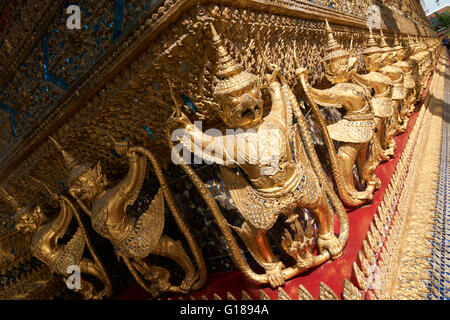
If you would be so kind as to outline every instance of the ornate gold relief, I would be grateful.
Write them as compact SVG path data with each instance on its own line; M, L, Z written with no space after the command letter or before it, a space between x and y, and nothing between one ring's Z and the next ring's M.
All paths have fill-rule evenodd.
M344 287L343 296L344 300L363 300L363 298L362 294L358 289L357 287L352 284L350 280L345 279L344 282Z
M244 290L242 292L242 300L253 300L248 293Z
M321 282L320 285L320 289L319 300L338 300L338 298L337 296L332 289L328 287L325 283Z
M376 261L375 255L372 249L369 245L366 240L363 240L363 249L365 257L367 258L370 265L374 265Z
M206 277L206 270L203 259L196 243L186 224L182 219L158 162L151 152L141 147L130 147L127 142L117 142L111 136L115 150L129 161L129 170L125 178L112 188L107 189L108 182L102 170L101 164L79 163L55 141L53 140L63 156L69 175L66 181L70 193L76 200L78 204L91 219L94 230L112 242L117 256L123 259L126 265L135 279L143 288L154 296L167 292L187 293L192 289L199 289L203 284ZM141 188L145 175L147 158L151 163L160 184L160 189L147 210L139 219L129 217L125 211L127 205L134 203ZM200 270L196 270L180 243L163 234L164 220L164 206L166 200L178 225L184 234L193 253ZM169 283L170 272L162 267L150 265L143 259L152 254L156 254L170 258L181 266L187 275L179 287ZM85 203L91 203L90 207Z
M29 124L35 132L9 150L7 156L0 161L0 179L8 182L6 188L17 195L19 202L41 204L59 202L40 196L28 175L33 174L48 182L50 189L59 194L63 188L57 184L66 177L65 169L58 162L53 145L45 140L50 132L76 156L102 165L81 167L85 179L72 188L80 206L92 213L99 214L89 201L96 188L113 193L115 187L106 189L106 176L111 179L111 185L119 187L123 175L133 163L128 157L111 155L104 130L112 134L121 134L134 144L152 150L162 164L167 164L170 154L166 137L171 131L165 120L170 116L172 100L165 79L169 79L186 102L179 108L189 117L213 122L223 117L226 125L251 125L251 120L234 118L228 107L230 96L234 96L233 80L254 89L241 95L243 114L253 108L257 116L253 120L264 119L266 109L278 107L276 103L266 106L270 93L280 93L294 120L282 134L296 144L295 157L302 164L309 189L302 196L295 188L293 199L283 194L290 190L288 175L297 169L284 158L278 173L244 182L241 168L232 172L220 169L234 183L254 195L266 187L280 187L275 200L282 200L275 213L265 207L270 197L246 198L239 194L233 198L250 200L239 207L242 215L249 213L250 203L259 205L245 224L234 228L258 262L265 268L266 274L255 274L242 258L227 223L197 176L184 167L204 197L222 231L236 263L247 277L257 282L278 285L307 269L340 255L349 233L345 212L320 167L326 162L315 154L303 113L309 106L319 120L319 111L311 101L306 106L299 98L303 94L301 87L325 88L327 81L350 84L350 80L345 80L353 70L367 34L365 10L373 1L360 5L338 0L334 10L319 7L329 5L323 1L312 4L279 0L252 7L256 2L251 0L228 6L229 2L217 1L217 5L202 6L192 1L164 1L154 14L142 18L142 24L122 43L84 77L55 106L55 113ZM392 136L405 128L415 102L431 71L438 42L421 39L407 41L403 36L404 51L394 44L388 60L403 71L403 84L386 68L386 74L392 80L391 101L396 86L407 88L400 113L384 123L386 138L361 142L343 141L342 137L355 139L355 131L366 137L374 132L360 123L373 121L359 116L369 115L362 101L353 102L344 118L333 124L323 122L321 126L329 135L326 142L328 147L340 140L340 149L329 152L334 177L343 201L350 206L360 205L370 199L379 182L374 174L378 160L393 152ZM397 185L389 187L379 211L380 219L375 218L360 258L372 266L383 240L389 253L394 254L400 240L394 235L401 232L405 221L404 213L398 213L408 200ZM198 272L183 250L178 251L188 278L181 286L183 292L200 287L205 278L206 270L199 251L185 224L180 220L170 194L162 187L149 211L159 220L150 226L148 214L138 221L157 243L165 236L158 231L164 223L161 213L167 203L190 246L198 268ZM258 216L258 210L270 215L267 224L274 223L280 213L289 227L280 235L283 250L297 261L290 269L274 258L267 246L258 247L268 228L254 228L251 223L263 224L266 217ZM401 32L413 33L427 31L422 24L425 19L408 2L385 1L381 9L397 7L408 11L414 22L394 9L393 20ZM117 215L113 227L99 222L98 229L107 232L120 255L128 258L128 252L143 249L125 245L119 238L127 235L133 224ZM167 283L167 273L159 267L149 268L129 260L130 269L147 276L150 283L160 281L163 288ZM306 224L289 209L278 211L294 201L298 208L305 207L313 211L319 223L319 234L315 234L312 224ZM224 36L222 50L219 54L209 46L211 32L208 25L213 22ZM10 57L22 47L14 48L15 41L5 37L0 45L0 55ZM12 86L5 90L6 96L25 91L27 85L15 79ZM29 99L19 102L20 126L25 124ZM11 138L10 127L1 126L0 131L0 148ZM355 164L364 190L356 189L350 169ZM392 180L407 179L400 173L411 163L401 160ZM125 202L133 203L144 175L141 171L135 181L136 188ZM334 212L340 218L341 232L337 240L332 226ZM10 71L25 57L25 49L5 70ZM331 14L334 31L318 19ZM9 261L15 259L4 247L0 246L0 254ZM321 199L303 207L306 198L319 194ZM392 31L390 22L382 22L382 30ZM81 228L72 243L81 243ZM383 261L394 262L382 249ZM328 49L322 36L326 33L330 39ZM126 149L125 144L116 144L115 149ZM34 228L33 222L26 221L26 228ZM321 68L321 60L325 53L324 72ZM373 98L366 92L360 91L361 96ZM148 154L135 150L143 159ZM387 236L386 228L392 222L392 228ZM257 40L259 34L263 40L264 47ZM317 245L319 255L311 254ZM307 67L307 72L300 70L299 65ZM362 161L369 154L374 159ZM270 9L259 12L263 5ZM1 112L0 123L6 120ZM338 42L344 44L348 49L338 46ZM253 106L251 99L260 100ZM36 99L48 99L43 94ZM63 211L73 199L68 199ZM295 177L303 176L296 171ZM29 13L18 16L29 17Z
M259 291L260 293L260 300L271 300L269 296L264 291L260 289Z
M371 199L376 188L380 187L379 179L374 176L376 166L366 161L369 143L374 135L374 118L369 105L370 92L362 86L350 83L357 59L341 47L334 38L331 28L326 19L326 26L328 42L323 63L328 80L332 83L333 87L323 90L313 88L307 81L307 70L301 67L295 72L301 84L319 124L327 146L333 170L334 177L341 198L346 205L353 206L358 206ZM345 108L346 114L342 120L327 126L316 104L330 107ZM356 163L359 177L366 186L365 192L357 191L353 179L353 167ZM341 145L337 153L331 139L339 141Z
M251 279L261 283L269 283L273 288L283 285L284 281L301 272L330 258L336 259L341 255L348 231L347 219L345 211L333 191L325 175L315 152L304 118L294 94L288 85L280 67L270 63L263 51L260 39L256 38L259 51L269 73L265 74L265 81L272 97L272 107L270 113L263 118L261 90L262 78L243 70L242 65L234 60L227 51L213 24L209 23L218 59L217 75L218 79L214 91L219 107L221 120L227 128L236 128L255 131L247 133L215 137L207 134L196 128L182 111L173 94L174 110L172 128L179 126L184 129L183 134L177 138L184 147L198 157L218 164L226 187L245 221L241 227L232 227L244 241L254 258L266 271L265 276L255 275L242 259L221 213L205 191L198 178L180 156L176 155L182 167L197 187L209 206L231 249L234 260ZM297 261L296 266L289 268L275 258L267 242L266 233L274 224L280 214L287 217L286 221L291 226L286 231L281 243L284 250ZM312 256L312 229L310 225L304 229L293 210L297 207L307 208L313 213L318 227L318 247L320 255ZM331 220L332 208L326 203L329 198L342 226L339 240L333 233ZM248 180L236 171L227 167L237 167L246 173ZM249 150L263 150L268 153L249 154ZM299 127L294 126L292 122L293 115L296 119ZM238 139L244 139L245 143L237 144ZM295 143L295 152L290 147L291 143ZM268 162L267 155L274 158Z
M371 274L371 270L369 262L367 260L364 255L362 251L359 251L358 253L359 263L362 271L366 277L369 277Z
M227 292L227 300L236 300L236 298L230 293L232 292Z
M365 276L361 270L358 266L356 262L354 262L353 265L353 273L356 279L358 287L362 290L364 291L368 289L367 282Z
M82 288L77 290L83 295L84 299L101 299L104 297L109 297L112 293L112 288L110 280L104 268L88 238L87 233L78 217L76 210L70 200L63 196L56 195L43 183L50 195L60 203L60 210L58 216L53 220L48 222L46 217L39 205L34 206L30 205L26 207L22 206L12 197L3 190L15 212L15 228L31 235L29 244L32 255L39 259L54 273L66 277L68 273L68 268L75 265L79 267L81 272L85 273L97 278L102 282L104 287L102 291L97 291L89 281L83 279ZM76 216L79 224L77 231L65 245L58 244L58 240L64 236L71 221L74 215ZM94 261L83 256L86 244L92 256Z
M292 299L283 289L279 287L278 290L278 300L292 300Z
M298 287L298 300L314 300L313 296L309 293L309 292L304 286L300 284Z

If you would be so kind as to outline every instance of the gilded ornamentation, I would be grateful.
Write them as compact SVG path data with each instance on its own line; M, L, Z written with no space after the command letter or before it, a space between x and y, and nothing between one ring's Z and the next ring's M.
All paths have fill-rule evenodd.
M117 142L113 140L115 149L119 155L127 158L129 165L129 170L125 178L113 187L107 189L108 183L99 162L95 165L90 163L79 163L55 141L56 145L62 154L69 173L67 180L70 194L75 198L80 206L91 219L94 230L112 242L117 256L123 259L133 276L140 285L154 296L167 292L174 292L187 293L193 288L199 288L203 283L205 278L204 263L196 243L178 212L177 208L158 163L152 154L146 149L139 147L130 147L127 142ZM153 166L161 185L159 190L146 212L138 219L128 216L125 210L127 205L134 203L141 188L145 175L147 159L149 159ZM182 230L188 237L189 245L193 247L196 259L202 269L201 278L179 241L175 241L163 233L164 221L164 206L165 200L169 203L169 207L174 215ZM149 254L157 254L171 259L180 265L187 275L179 287L169 283L170 272L162 267L150 265L144 260ZM151 285L146 284L145 280L149 281ZM87 202L91 203L89 208Z
M309 293L309 292L303 285L299 285L298 288L298 300L314 300L313 296Z
M319 300L338 300L338 298L337 296L332 289L328 287L325 283L321 282L320 285L320 289Z
M282 288L278 288L278 300L292 300L291 298Z
M227 292L227 300L238 300L229 292Z
M374 265L376 262L376 260L375 255L372 249L369 245L366 240L363 240L363 249L365 257L368 259L370 265Z
M361 250L358 252L359 264L360 266L362 271L366 277L369 277L371 274L371 269L370 265L368 261Z
M365 87L349 82L357 59L351 55L340 46L334 38L333 33L327 21L326 26L328 38L327 53L323 60L326 75L328 79L334 86L323 90L317 89L308 84L306 69L302 68L297 69L296 74L307 96L312 107L328 148L330 158L332 165L334 178L338 188L339 194L344 203L350 206L358 206L371 199L376 188L380 187L380 181L374 174L376 166L366 160L369 142L374 138L374 119L370 105L370 93ZM342 120L327 126L315 103L328 107L344 108L347 112ZM353 167L355 163L357 166L360 179L366 184L366 191L357 191L353 177ZM341 142L337 153L331 139Z
M240 300L253 300L248 293L244 290L242 292L242 299Z
M92 16L105 14L100 37L101 41L96 50L104 49L105 53L95 70L88 74L77 73L83 81L57 99L51 98L54 106L49 114L39 112L39 108L49 109L50 103L41 77L27 79L18 76L11 88L22 87L21 92L27 92L28 87L37 88L34 92L46 102L39 102L34 94L28 94L33 103L24 102L20 96L10 104L5 97L1 101L11 107L19 106L23 127L34 132L14 146L11 126L2 125L0 142L2 150L8 150L8 154L4 154L0 166L0 178L8 180L8 190L13 191L23 202L28 194L22 186L27 185L27 175L31 172L47 181L53 191L63 191L56 181L63 179L64 174L54 157L42 157L42 155L55 154L54 147L47 140L48 132L43 129L48 126L54 129L53 134L61 143L69 145L82 157L94 162L101 160L108 176L124 172L125 164L114 158L105 147L103 134L95 128L102 127L113 133L122 133L148 148L152 145L161 157L161 163L167 161L166 153L165 128L159 120L167 118L171 111L167 85L158 79L162 70L177 77L176 85L184 95L192 100L199 116L205 111L203 104L213 104L211 78L212 71L207 64L211 57L198 40L208 38L203 36L199 10L207 11L207 6L191 7L192 0L158 1L145 12L141 6L145 3L136 2L137 14L131 13L132 18L139 17L140 28L136 28L125 34L116 42L116 50L106 50L104 39L112 39L112 31L108 24L112 19L110 2L86 2L86 7L94 8ZM264 14L252 8L251 0L245 9L224 6L218 0L216 21L221 25L234 26L225 28L230 42L248 48L242 55L246 68L259 75L263 63L252 58L256 47L250 43L252 33L260 29L276 44L266 51L267 55L284 68L294 65L291 46L287 43L283 45L275 39L301 39L302 64L307 66L313 82L323 78L320 68L320 55L323 51L323 27L321 22L297 17L297 11L310 14L317 10L317 5L283 1L283 5L292 12L292 16ZM359 19L337 13L336 18L345 23L335 26L340 41L348 43L350 33L354 35L354 47L359 47L365 36L366 16ZM49 40L50 70L58 70L57 76L69 84L63 71L74 67L57 50L60 44L51 36ZM89 18L88 29L84 30L82 39L77 38L68 58L72 62L84 55L80 45L89 47L99 39L94 37L95 19ZM166 34L160 26L171 8L176 5L185 11L173 25L172 32ZM26 64L36 66L36 74L43 73L43 44L41 40ZM115 61L122 61L133 52L131 44L135 42L137 48L147 42L152 44L123 69L117 68ZM398 12L393 13L401 32L415 34L416 28L409 19ZM54 35L64 19L58 15L48 32ZM141 129L145 124L155 137L154 141L148 141L146 132ZM103 77L111 73L115 75L108 83L100 82ZM9 114L0 112L1 119L6 123L10 122ZM288 82L293 86L294 76L287 74ZM151 101L155 107L150 107L143 101ZM8 89L9 94L18 95L13 89ZM23 162L17 161L22 155L27 157ZM234 46L231 53L240 55ZM349 5L349 11L360 6ZM40 64L33 61L34 57L40 59ZM49 86L49 92L57 86ZM34 196L37 202L44 200ZM68 109L72 116L68 120ZM330 11L319 11L326 14Z
M271 300L269 296L262 290L260 290L260 300Z
M437 102L428 95L423 102L421 94L433 72L440 46L417 0L328 1L254 0L239 1L157 0L136 1L79 0L83 9L82 30L67 30L66 1L17 0L0 2L0 183L17 202L33 206L12 205L17 227L0 231L0 274L13 274L2 278L0 298L12 299L54 298L61 292L68 265L76 264L105 285L101 292L83 278L82 294L87 298L101 298L111 295L111 283L78 214L79 208L89 215L94 230L112 243L116 254L123 259L136 281L154 296L170 291L184 294L201 287L206 281L206 265L196 241L208 240L212 247L228 250L236 266L250 281L275 287L313 267L340 256L350 231L346 213L333 188L349 208L368 203L381 182L374 173L379 163L394 155L396 133L404 132L417 104ZM408 297L427 295L428 262L430 246L412 233L432 238L432 210L412 203L418 191L413 186L427 172L419 168L424 160L435 164L438 147L424 145L439 143L432 136L441 123L423 106L408 141L353 266L353 283L344 279L344 299ZM188 132L182 142L188 148L211 128L244 130L233 137L247 139L227 150L219 137L210 146L227 151L220 155L199 144L190 151L213 163L208 170L225 187L220 197L198 167L180 162L182 171L170 164L172 141L168 139L176 122ZM180 286L172 284L167 268L149 264L145 260L154 253L173 259L186 274ZM171 226L164 215L166 206L189 246L192 259L179 242L168 237L162 228ZM371 46L375 41L368 27L372 4L380 10L380 46ZM232 230L241 238L249 254L266 270L262 274L254 272L241 252ZM335 292L321 282L319 299L337 299ZM438 96L443 83L442 74L435 74L430 91ZM196 201L190 192L203 198L193 211L183 203L184 196ZM146 210L140 206L148 186L155 196ZM47 137L52 136L85 163L80 163ZM425 184L425 203L432 203L432 182ZM312 300L311 294L300 284L297 297ZM1 200L0 214L7 214L12 199ZM270 246L278 239L280 244L275 250L284 250L280 262ZM203 120L206 131L197 130L191 120ZM334 213L339 219L339 238L334 232ZM197 227L203 223L208 227L189 230L186 217ZM78 223L72 235L68 225L74 216ZM279 299L288 298L287 289L278 288ZM110 134L128 141L111 144ZM64 234L71 239L65 245L56 242ZM424 211L420 219L410 208ZM31 269L14 276L15 269ZM160 185L159 191L153 192L154 181ZM168 186L178 186L174 196ZM251 299L243 290L241 299ZM93 258L83 256L87 248ZM46 184L31 178L38 175ZM214 230L214 237L202 230ZM269 296L260 289L261 299ZM221 299L215 292L208 297ZM437 128L427 129L429 122Z
M435 180L428 178L436 173L437 166L427 166L431 163L438 163L439 153L435 151L428 151L440 144L433 140L439 138L442 119L439 114L442 91L444 77L440 74L434 77L430 87L430 93L421 108L416 122L404 151L397 164L396 170L388 187L372 223L367 233L367 241L363 240L363 250L368 259L373 255L376 260L377 267L367 279L356 263L353 266L353 275L359 288L363 290L366 298L375 299L423 299L431 291L427 286L429 263L425 262L430 253L429 249L423 239L431 234L429 225L433 208L422 194L416 199L417 190L413 189L419 184L431 202L436 199L431 187L428 191L422 182L426 180L430 182L427 186L435 184ZM414 212L417 205L429 208ZM443 69L444 64L440 63L439 68ZM371 287L374 291L366 291ZM429 122L433 118L434 122Z
M356 262L354 262L353 265L353 273L356 279L357 284L360 289L364 291L368 289L366 278L362 271L361 270L358 266Z
M343 226L340 239L335 237L331 222L332 210L327 201L327 195L333 192L328 185L318 161L314 159L309 160L308 156L315 152L311 142L304 144L301 139L309 136L296 99L282 74L279 66L270 64L262 51L262 47L258 38L258 46L268 69L272 73L264 75L272 98L272 106L269 114L263 118L260 81L258 77L243 70L242 65L236 62L228 53L214 26L210 23L214 44L219 58L217 75L219 79L216 85L214 93L219 104L223 123L229 128L252 129L252 132L215 137L204 133L193 125L175 100L174 124L184 128L183 136L177 137L185 148L200 158L219 164L222 176L234 202L246 221L240 228L234 227L258 263L265 268L268 281L273 288L283 284L287 276L283 274L284 265L273 254L266 238L266 233L274 224L280 214L285 215L295 235L294 239L287 230L282 242L284 250L296 259L298 265L293 269L299 272L331 257L336 260L341 254L347 229L345 212L337 199L331 199ZM300 206L313 211L318 228L318 244L320 255L315 257L311 253L311 232L303 229L294 210ZM294 114L300 125L301 136L292 124ZM239 173L228 168L238 166L248 176L248 180ZM294 151L290 148L292 143L295 147Z
M344 300L363 300L363 297L361 293L349 280L345 279L344 282L344 289L343 296Z
M90 246L91 253L94 258L94 261L83 256L86 240L86 232L80 224L76 232L68 242L64 245L58 244L58 240L64 236L73 217L75 209L69 200L63 196L58 196L47 189L53 198L59 201L60 205L60 211L57 217L49 222L39 206L22 206L11 196L4 192L15 212L15 228L25 233L31 234L30 249L31 253L48 267L53 273L66 276L68 268L73 265L79 266L81 272L95 277L103 283L104 287L102 291L96 292L94 286L86 280L83 281L82 286L79 290L85 299L99 299L110 296L112 292L110 280L96 254Z
M378 46L373 37L371 28L369 36L365 49L362 54L368 73L364 74L353 73L353 81L371 89L374 93L371 99L371 105L375 118L376 129L377 133L372 141L371 152L369 162L376 164L380 161L389 159L389 157L394 155L395 146L395 142L391 133L388 128L389 122L394 113L393 109L394 107L392 98L394 87L392 82L389 77L378 71L385 66L389 54L386 41L382 35Z
M388 150L387 154L392 155L395 149L395 142L393 138L397 132L403 132L399 124L399 109L402 103L406 103L406 89L404 85L405 79L402 68L394 64L397 60L397 51L401 49L396 36L391 48L385 43L384 51L386 54L385 66L379 69L380 72L386 75L391 79L392 85L391 99L392 99L393 114L388 120L386 127L386 136L385 143L387 146ZM383 33L380 38L384 39Z

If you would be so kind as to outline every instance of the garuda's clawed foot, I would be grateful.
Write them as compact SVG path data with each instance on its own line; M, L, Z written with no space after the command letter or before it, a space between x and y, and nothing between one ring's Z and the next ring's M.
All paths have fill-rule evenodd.
M400 127L400 128L399 132L402 133L406 132L407 130L408 121L404 121L404 122Z
M399 125L397 129L398 133L403 133L407 131L407 126L408 120L403 120L401 125Z
M369 190L365 190L367 191L361 191L356 193L356 195L357 199L362 200L366 200L371 201L373 199L373 195L371 191Z
M82 295L84 300L89 300L96 299L95 289L93 285L89 282L85 280L82 283L81 288L79 289L75 289L74 291Z
M335 236L333 232L329 232L329 233L319 235L318 242L319 251L321 252L325 249L326 250L330 253L332 261L333 260L337 259L342 255L343 249L343 247L341 243L337 237Z
M387 157L392 158L394 157L395 147L391 147L387 149L384 152L384 156Z
M367 185L366 190L363 192L366 192L370 194L370 200L374 199L373 198L373 195L375 191L381 187L381 179L380 181L379 177L368 182Z
M380 150L379 155L380 160L384 162L385 161L389 161L391 158L389 154L387 154L387 153L389 149L385 150Z
M265 270L268 277L269 283L272 288L276 288L282 286L284 286L285 282L282 272L285 266L282 262L277 262L273 263L268 263L264 265Z
M98 293L94 295L92 299L95 300L101 300L105 297L110 297L112 293L112 290L109 288L105 288Z
M189 292L194 283L198 280L199 276L199 273L194 271L192 271L188 273L185 278L182 282L180 286L181 289L186 291Z

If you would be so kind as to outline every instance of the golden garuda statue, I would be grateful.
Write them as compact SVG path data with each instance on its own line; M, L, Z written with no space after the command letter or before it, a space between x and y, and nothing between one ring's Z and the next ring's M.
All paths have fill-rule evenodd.
M409 45L404 38L402 45L399 44L396 54L395 58L396 62L392 64L402 69L403 75L403 85L405 89L405 97L401 106L399 114L399 125L398 131L402 132L406 131L408 121L414 109L414 103L416 99L416 93L415 86L416 88L415 78L418 78L413 73L413 67L411 63L407 62L407 58L411 55L411 51Z
M206 278L206 268L200 251L194 239L180 213L158 163L150 151L140 147L130 147L127 142L117 142L111 137L114 142L114 148L120 156L128 159L129 169L127 174L115 187L107 188L108 182L99 161L96 165L89 163L79 163L55 141L56 146L62 154L67 168L70 173L67 179L67 185L69 192L76 200L85 213L89 215L94 230L113 244L116 255L123 260L137 282L154 297L166 292L186 293L193 289L197 289L202 286ZM147 157L151 162L161 186L147 210L137 219L127 214L126 207L134 203L142 187L146 171ZM200 271L196 270L188 255L183 248L180 241L176 241L163 233L165 202L166 200L181 230L185 235L194 255ZM168 270L162 267L152 265L145 259L152 254L169 258L176 262L185 272L185 277L180 285L174 285L169 282L170 274Z
M390 150L389 154L392 155L395 148L395 143L393 139L397 132L405 132L400 127L399 114L399 110L402 104L406 104L406 89L404 85L404 76L403 71L400 67L395 65L397 61L397 54L401 47L398 41L397 34L395 37L392 47L386 46L382 48L387 54L384 67L380 68L379 71L390 78L392 82L392 91L391 95L393 110L393 115L387 120L389 121L386 129L386 142L390 143L389 150ZM383 34L380 35L384 38ZM386 41L383 42L387 44Z
M247 246L255 260L265 269L265 275L255 274L243 260L234 239L229 232L228 224L198 180L198 176L184 164L184 168L197 186L211 209L224 235L235 262L250 279L260 283L268 283L273 287L282 286L286 280L307 269L322 263L330 258L335 259L341 255L348 233L347 215L328 182L315 152L309 132L295 96L284 78L280 67L269 63L263 53L259 38L257 42L266 67L270 73L265 75L272 102L270 112L263 117L262 80L254 74L244 71L242 65L234 60L227 51L213 24L209 23L218 57L217 72L218 81L213 94L220 106L220 117L227 129L226 134L210 134L197 128L181 110L173 95L176 110L173 117L173 127L180 126L178 139L187 151L206 161L218 164L226 187L245 222L241 227L234 227ZM275 257L267 238L267 232L273 227L280 215L285 216L294 234L294 239L287 229L282 240L282 248L296 260L296 266L288 268ZM301 207L312 211L318 230L317 246L320 255L312 256L313 238L311 226L302 228L298 215ZM333 210L327 199L329 198L340 220L341 228L339 239L334 235ZM293 123L295 117L298 127Z
M296 75L301 84L320 127L328 149L333 171L333 176L337 186L339 194L343 202L349 206L358 206L372 199L374 191L381 186L380 181L374 173L379 161L374 160L367 161L369 150L369 143L374 140L375 122L371 107L371 95L369 90L364 86L351 82L352 72L356 66L357 60L350 52L343 49L334 38L327 20L325 21L328 40L326 54L322 61L327 79L334 85L329 89L315 89L307 81L308 74L305 68L296 69ZM316 104L326 107L344 108L346 112L342 120L327 126ZM356 162L359 179L367 188L363 191L357 191L353 176L353 168ZM338 141L340 145L337 153L332 140ZM378 152L372 150L372 155Z
M394 156L395 142L392 136L388 135L387 128L389 124L389 119L394 115L392 95L394 86L390 78L378 71L385 66L389 53L389 48L382 35L378 46L373 37L372 30L369 28L369 37L365 49L362 53L365 65L368 73L364 74L352 73L352 78L354 82L366 87L374 92L373 96L371 99L371 104L375 118L376 129L377 133L374 140L374 144L378 146L384 147L382 151L379 147L378 149L379 153L375 151L371 155L375 161L384 160L388 160L390 156Z
M82 278L81 287L74 290L83 295L83 299L101 299L104 297L110 297L112 293L112 287L111 282L107 273L87 236L86 230L78 218L79 225L76 232L66 244L59 244L58 241L66 234L74 214L77 215L75 207L67 197L63 196L59 196L51 192L49 188L43 183L54 200L58 201L60 205L60 209L58 214L53 220L49 221L39 205L34 205L22 206L10 195L3 189L6 198L14 211L15 228L26 235L31 234L30 240L30 250L33 255L42 262L54 273L67 277L70 272L69 267L75 266L79 267L81 273L87 274L96 278L101 281L104 287L101 291L97 291L92 283ZM94 260L83 256L86 243Z
M431 63L429 73L431 74L433 68L436 61L437 55L439 51L440 42L436 39L427 39L427 49L430 55L431 59Z
M420 94L426 86L426 82L428 79L427 74L428 76L431 64L429 64L429 53L426 49L426 45L422 44L419 40L417 36L415 40L411 39L408 34L410 41L410 47L412 51L412 55L409 57L409 61L414 65L415 71L417 75L416 88L417 93Z

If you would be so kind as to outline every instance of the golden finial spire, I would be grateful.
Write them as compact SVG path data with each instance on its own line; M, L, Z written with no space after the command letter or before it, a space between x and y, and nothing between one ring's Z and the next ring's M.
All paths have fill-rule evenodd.
M382 29L380 29L380 40L379 47L382 49L389 47L385 39L385 37L383 33Z
M400 46L400 43L397 36L397 35L396 31L395 34L393 46L394 47Z
M380 51L380 49L378 46L376 41L375 40L371 27L369 27L369 34L367 42L365 46L365 48L362 53L364 54L368 54L373 53Z
M327 36L327 48L326 50L330 52L336 50L341 49L340 45L337 42L334 37L333 32L329 24L327 19L325 19L326 30Z
M69 153L64 150L61 146L54 138L50 137L48 137L52 140L56 147L61 153L63 157L65 164L66 167L69 172L69 175L66 182L67 182L69 186L74 180L93 166L93 164L89 162L83 163L81 164L72 157Z
M247 87L251 84L257 81L258 78L254 75L245 71L244 70L242 65L233 59L226 49L219 34L211 22L210 26L213 37L213 43L216 49L219 58L217 63L218 67L216 74L220 80L217 84L214 91L214 95L227 95L233 92L235 92Z
M369 35L368 40L366 44L366 48L375 47L377 47L377 44L374 38L373 33L371 28L369 28Z
M233 59L227 51L224 45L220 36L217 32L213 24L214 23L210 23L211 30L213 37L213 43L216 48L219 57L218 66L217 76L221 78L226 78L230 77L239 73L243 70L242 66Z
M17 202L15 198L8 193L3 187L0 187L0 189L3 193L4 195L4 199L6 200L16 213L20 211L20 210L24 208Z
M71 170L78 165L78 163L69 153L65 151L62 147L53 137L49 136L50 140L54 143L56 147L60 152L62 155L65 162L66 167L69 171Z
M333 32L329 24L327 19L325 19L325 26L327 37L327 46L325 49L325 56L322 61L326 61L335 58L348 55L350 54L347 51L342 49L342 46L338 44L334 37Z

